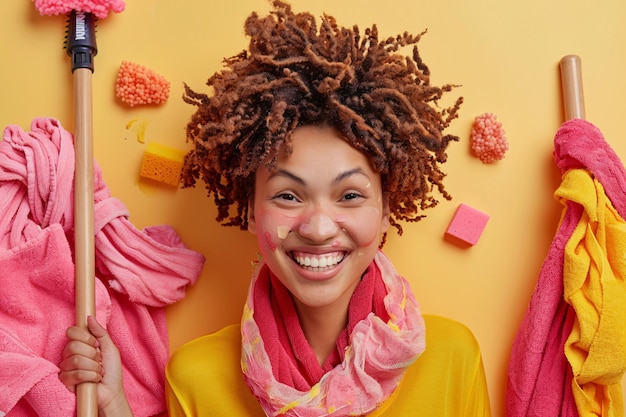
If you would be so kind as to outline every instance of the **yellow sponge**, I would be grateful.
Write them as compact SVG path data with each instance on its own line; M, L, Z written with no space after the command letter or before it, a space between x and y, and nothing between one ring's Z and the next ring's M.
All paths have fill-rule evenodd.
M140 176L146 178L158 181L169 185L178 186L184 159L186 151L181 150L157 143L151 142L147 145L140 171Z

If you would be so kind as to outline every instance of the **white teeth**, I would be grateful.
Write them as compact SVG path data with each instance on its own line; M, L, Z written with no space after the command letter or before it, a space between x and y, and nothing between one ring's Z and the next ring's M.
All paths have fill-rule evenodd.
M294 256L294 258L299 265L307 267L318 268L323 268L335 266L337 264L343 259L343 255L334 254L336 255L331 255L315 257L298 255Z

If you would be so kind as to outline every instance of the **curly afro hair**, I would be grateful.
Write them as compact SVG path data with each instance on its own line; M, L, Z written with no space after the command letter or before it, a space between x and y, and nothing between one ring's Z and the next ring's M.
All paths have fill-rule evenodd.
M420 57L417 44L424 32L414 35L407 33L381 40L375 24L361 33L357 25L350 29L338 25L332 16L324 14L318 23L311 13L294 13L288 3L274 0L269 14L262 18L254 11L245 21L245 33L250 39L249 48L224 61L224 68L210 77L206 84L214 89L212 95L196 92L186 85L183 100L197 107L186 127L187 137L195 146L186 156L181 181L184 187L194 186L198 178L204 182L218 209L217 222L246 230L248 203L254 191L254 174L260 164L265 163L269 170L274 168L280 152L291 153L291 134L297 127L305 125L329 125L339 130L347 142L367 156L374 170L380 173L384 190L389 200L391 224L402 234L401 221L417 221L424 217L423 210L436 206L435 189L446 199L451 199L442 182L445 175L440 166L447 159L446 150L450 142L459 140L457 136L442 133L456 117L462 101L461 96L450 108L438 109L437 100L456 86L450 84L439 87L429 85L429 70ZM413 45L412 57L398 52L403 47Z

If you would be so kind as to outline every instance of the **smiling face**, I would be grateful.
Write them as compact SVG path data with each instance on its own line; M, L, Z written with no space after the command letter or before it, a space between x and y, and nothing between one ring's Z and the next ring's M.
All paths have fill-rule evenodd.
M343 140L339 132L331 127L303 126L293 132L293 153L287 158L280 158L275 170L271 172L263 166L256 173L254 201L249 206L249 230L256 235L260 251L267 265L292 294L298 308L330 308L345 312L352 294L364 272L376 254L382 236L389 227L389 210L382 191L380 175L373 171L366 157Z

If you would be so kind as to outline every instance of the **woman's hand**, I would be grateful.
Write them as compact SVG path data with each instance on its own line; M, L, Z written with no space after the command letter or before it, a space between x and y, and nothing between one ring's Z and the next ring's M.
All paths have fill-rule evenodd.
M59 379L70 391L75 392L76 385L85 382L97 383L97 400L100 416L133 416L123 389L122 380L122 365L119 351L104 328L99 324L95 318L90 316L87 321L89 331L75 326L68 328L66 334L69 340L62 354L63 359L60 365Z

